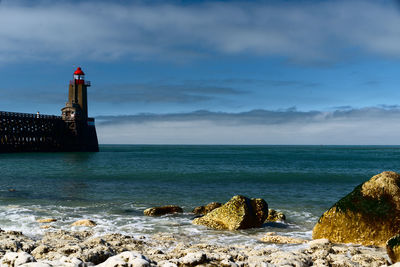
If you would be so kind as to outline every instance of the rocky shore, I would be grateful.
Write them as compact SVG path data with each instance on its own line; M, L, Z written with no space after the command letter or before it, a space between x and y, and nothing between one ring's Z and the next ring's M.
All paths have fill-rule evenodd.
M102 236L98 236L91 231L85 230L74 232L52 230L45 233L43 237L37 240L31 239L20 232L10 231L0 231L0 266L43 267L81 267L88 266L111 267L162 266L166 267L179 266L269 266L386 266L390 265L388 256L383 248L343 244L334 244L325 239L306 241L301 245L276 245L260 242L254 245L237 245L227 246L197 243L193 243L187 238L166 233L155 234L150 237L142 237L136 238L119 234L110 234ZM263 242L286 243L291 243L292 240L272 234L265 235L274 237Z
M99 236L92 227L97 226L96 222L85 219L74 222L71 226L78 227L79 231L68 231L42 226L46 231L44 235L36 239L31 238L20 232L0 230L0 267L11 267L15 266L28 267L81 267L88 266L109 267L180 266L225 266L229 267L314 266L340 267L345 266L388 266L392 263L399 262L392 265L400 267L400 231L399 227L400 217L400 174L393 172L384 172L374 176L338 201L320 217L313 230L313 241L279 235L273 232L266 232L249 244L225 245L210 243L207 235L200 241L184 234L175 235L163 232L146 236L134 237L116 233ZM269 208L266 200L236 195L224 204L214 202L195 208L192 213L196 216L192 221L193 225L217 231L238 231L244 229L264 227L268 223L285 220L285 214ZM144 215L149 216L173 215L184 211L181 207L172 205L144 209ZM50 223L57 220L52 218L42 218L37 223Z

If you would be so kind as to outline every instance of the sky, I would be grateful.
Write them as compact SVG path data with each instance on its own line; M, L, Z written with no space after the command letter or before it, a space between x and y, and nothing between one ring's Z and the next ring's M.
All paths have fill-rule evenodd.
M140 1L64 0L58 1L0 0L0 110L8 111L59 115L67 99L68 84L75 69L80 66L92 84L88 92L90 116L95 117L100 144L286 144L339 145L400 145L400 1L388 0L345 0L319 1L315 0L225 1Z

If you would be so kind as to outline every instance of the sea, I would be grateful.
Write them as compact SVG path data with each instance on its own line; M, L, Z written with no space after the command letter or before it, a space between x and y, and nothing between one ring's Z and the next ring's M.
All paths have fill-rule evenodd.
M62 229L67 230L80 230L80 227L71 227L71 223L80 219L90 219L98 223L92 230L97 235L120 233L140 238L152 236L159 233L174 235L195 242L206 242L214 244L259 244L259 238L269 232L298 238L311 239L313 227L321 215L337 201L372 176L384 171L400 171L400 146L295 146L183 145L101 145L99 153L28 153L0 154L0 229L21 231L32 238L39 238L47 231ZM268 223L261 228L233 231L219 231L192 224L194 208L214 201L225 203L235 195L242 195L252 198L264 198L270 208L283 212L287 218L286 222ZM184 213L157 217L143 216L145 208L170 204L182 206ZM42 229L36 219L55 218L50 229Z

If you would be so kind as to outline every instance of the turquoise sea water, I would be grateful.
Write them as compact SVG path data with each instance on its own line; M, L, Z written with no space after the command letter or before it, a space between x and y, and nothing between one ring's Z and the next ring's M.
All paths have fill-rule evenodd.
M400 147L372 146L188 146L102 145L99 153L42 153L0 154L0 229L20 230L33 237L44 233L35 219L51 217L59 220L52 225L57 229L71 229L70 224L77 219L90 218L99 224L93 229L99 233L110 232L120 232L133 235L150 235L157 232L166 232L189 236L194 240L204 238L218 242L252 242L265 232L272 231L287 235L310 238L312 227L322 213L356 186L376 174L386 170L400 171ZM214 201L225 202L237 194L266 199L270 207L284 212L288 218L287 223L266 225L263 229L230 232L209 230L190 223L193 216L190 212L194 207ZM143 216L143 210L148 207L167 204L181 205L186 212L181 215L152 218Z

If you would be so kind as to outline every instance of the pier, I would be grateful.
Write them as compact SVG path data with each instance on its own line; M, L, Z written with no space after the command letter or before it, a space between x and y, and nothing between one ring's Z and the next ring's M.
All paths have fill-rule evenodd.
M99 150L94 118L88 118L87 101L87 87L90 86L90 82L84 80L84 72L79 68L74 73L74 80L69 83L69 94L68 101L63 109L61 116L23 113L0 111L0 153L27 152L96 152Z

